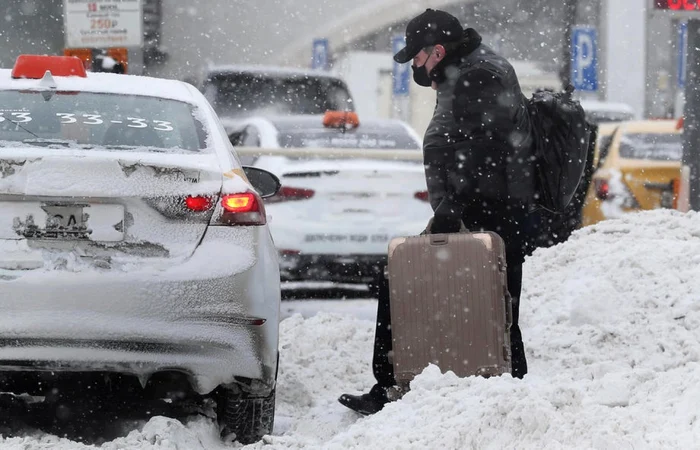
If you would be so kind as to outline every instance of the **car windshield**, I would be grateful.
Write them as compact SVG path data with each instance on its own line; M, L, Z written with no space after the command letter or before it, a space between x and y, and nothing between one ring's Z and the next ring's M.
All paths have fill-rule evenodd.
M346 110L352 107L349 93L345 87L336 81L329 79L309 77L283 78L262 77L244 74L227 74L211 77L205 89L205 95L219 115L223 117L231 117L261 113L278 115L295 114L322 114L329 110Z
M630 159L639 159L661 161L680 161L682 156L682 145L681 134L677 133L637 133L635 134L625 134L621 137L620 146L620 157Z
M376 131L369 131L349 130L344 133L337 129L307 130L294 129L286 131L280 131L278 138L280 146L287 148L337 148L360 149L420 149L419 143L406 132L401 133L396 130Z
M0 146L18 145L94 148L127 151L135 149L164 152L183 152L200 151L206 147L204 129L200 121L196 119L194 107L184 102L153 97L79 92L0 91Z

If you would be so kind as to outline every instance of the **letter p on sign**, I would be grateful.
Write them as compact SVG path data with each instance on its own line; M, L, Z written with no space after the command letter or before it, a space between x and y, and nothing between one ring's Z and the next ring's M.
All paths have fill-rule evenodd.
M572 32L571 53L571 79L575 89L581 91L596 91L598 87L597 41L597 33L595 27L584 27L581 26L573 28Z

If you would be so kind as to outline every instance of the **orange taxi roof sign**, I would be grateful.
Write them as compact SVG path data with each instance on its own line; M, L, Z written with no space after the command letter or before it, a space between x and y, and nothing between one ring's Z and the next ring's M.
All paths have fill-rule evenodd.
M323 121L324 127L335 128L339 128L343 127L348 128L357 128L360 124L358 115L356 112L342 111L328 111L324 114Z
M12 78L42 79L48 70L54 76L70 76L87 77L86 71L82 61L79 58L70 56L30 55L19 55L16 61L11 74Z

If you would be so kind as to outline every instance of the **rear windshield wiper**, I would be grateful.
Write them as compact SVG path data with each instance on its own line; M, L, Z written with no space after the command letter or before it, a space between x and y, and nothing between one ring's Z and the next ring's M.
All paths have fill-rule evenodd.
M320 177L324 175L329 176L337 175L340 172L336 170L329 170L325 171L317 171L299 172L285 173L283 177L290 178L301 178L316 177Z
M110 144L112 145L101 145L97 148L102 148L110 150L135 151L143 151L159 153L181 153L198 154L201 152L197 150L186 149L179 147L172 147L166 148L162 147L144 146L122 145Z
M168 151L162 148L144 146L122 145L101 145L100 148L111 150L134 151L143 151L164 153Z
M27 144L42 146L59 145L67 147L72 145L76 145L76 143L72 141L59 139L51 139L38 138L34 139L26 139L21 142Z

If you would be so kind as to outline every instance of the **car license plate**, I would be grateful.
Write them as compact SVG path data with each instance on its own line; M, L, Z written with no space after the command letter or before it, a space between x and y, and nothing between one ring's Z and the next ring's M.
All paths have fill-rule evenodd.
M116 242L124 239L124 206L116 204L100 204L45 202L0 202L0 208L11 213L0 217L0 239L76 240L87 240L107 242Z
M68 206L54 205L47 204L41 207L46 213L46 224L41 237L48 239L56 239L60 238L75 239L88 239L92 231L88 226L88 214L83 210L90 205L72 205Z
M319 242L326 243L388 243L390 237L386 234L375 234L371 235L355 234L328 234L318 233L316 234L309 234L305 236L305 242L310 243L315 243Z

